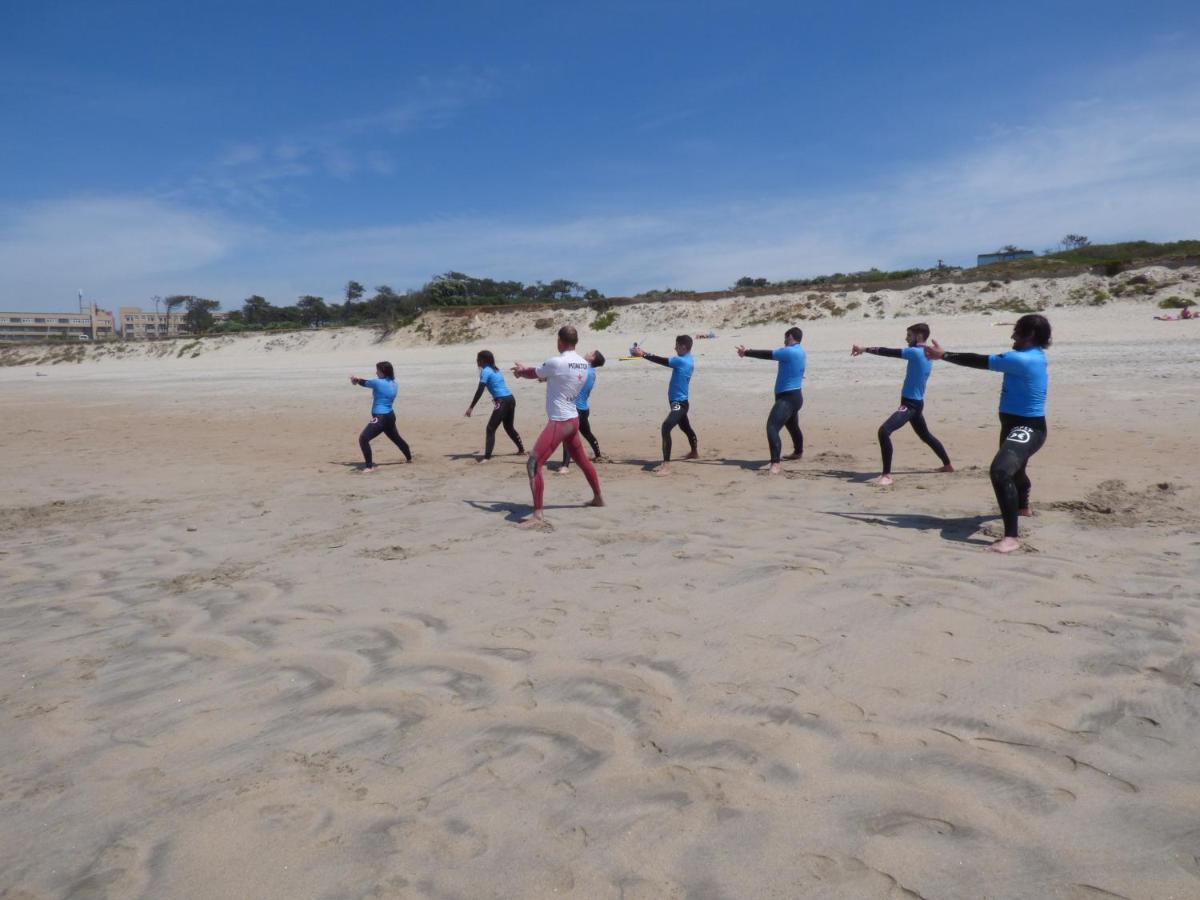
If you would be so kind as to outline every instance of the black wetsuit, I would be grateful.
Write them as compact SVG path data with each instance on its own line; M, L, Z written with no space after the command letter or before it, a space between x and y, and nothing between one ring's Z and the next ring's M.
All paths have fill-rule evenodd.
M893 455L893 447L890 437L892 433L909 423L920 439L933 450L945 467L950 465L950 459L943 445L929 430L923 415L924 402L901 396L900 407L878 428L878 440L880 445L883 465L883 475L890 475Z
M672 447L671 432L677 425L689 440L691 453L696 453L698 449L698 438L688 419L689 400L672 400L670 404L670 412L661 425L662 451L663 462L670 462ZM672 364L668 358L646 353L643 358L651 362L670 368Z
M524 452L523 444L519 434L515 428L515 416L516 400L514 395L510 394L494 401L492 413L487 424L484 458L491 459L494 449L496 433L501 424L515 445L519 454ZM485 385L481 381L470 405L472 410L480 399L485 389Z
M782 443L780 437L780 430L786 428L793 444L793 455L797 457L803 456L803 436L799 423L799 414L803 404L803 393L801 388L788 391L776 392L775 401L769 414L766 427L771 463L778 464L782 459ZM745 350L745 356L769 361L775 359L771 350Z
M1030 417L1001 412L999 416L1001 425L998 451L990 466L990 477L1001 512L1006 537L1019 538L1019 510L1029 506L1031 483L1026 471L1029 460L1044 444L1049 434L1045 416ZM979 369L989 369L989 357L983 354L946 352L943 357L947 362Z
M381 434L386 435L400 450L408 462L412 462L412 456L409 446L397 431L395 413L390 413L373 415L369 423L360 434L359 443L367 468L373 467L373 459L370 442Z

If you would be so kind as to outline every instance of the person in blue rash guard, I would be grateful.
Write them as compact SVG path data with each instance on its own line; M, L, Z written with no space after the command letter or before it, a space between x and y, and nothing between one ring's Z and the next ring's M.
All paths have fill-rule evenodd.
M634 347L632 355L644 358L648 361L670 368L672 373L668 388L669 413L661 427L663 463L652 471L656 476L667 476L670 471L670 460L672 448L671 432L677 425L689 440L690 450L684 459L698 459L698 438L691 426L688 415L689 407L689 387L694 368L694 361L691 352L694 339L689 335L678 335L675 344L676 356L667 358L648 353L642 347Z
M893 453L891 434L909 424L920 439L933 450L943 464L937 472L954 472L953 467L943 445L929 430L923 415L925 388L933 364L924 353L924 344L931 334L927 323L917 323L906 330L906 347L899 349L853 345L851 352L854 357L863 353L903 359L907 362L906 374L901 391L900 407L880 426L877 435L881 450L883 467L882 474L874 483L884 486L892 485L891 468Z
M493 400L493 411L487 425L484 452L477 462L482 463L489 461L493 454L496 432L502 423L507 434L516 446L518 454L524 454L523 442L515 428L515 417L516 401L503 376L497 367L493 353L484 349L477 354L477 365L480 370L479 384L473 398L463 416L470 418L486 387Z
M370 443L381 434L385 435L401 450L407 462L412 463L412 454L408 445L397 431L393 405L398 390L395 379L393 366L389 361L377 362L375 379L366 379L350 376L351 384L370 388L373 394L372 405L372 418L359 436L359 444L366 465L359 471L372 474L379 469L374 463Z
M775 402L769 414L766 427L768 444L771 457L767 472L779 475L782 456L780 429L786 427L793 444L793 452L787 459L799 460L803 455L803 437L799 424L799 413L803 403L802 385L806 367L806 353L800 345L804 334L799 327L791 327L785 333L783 347L773 350L750 350L743 346L736 347L738 356L777 361L778 365L775 386Z
M575 401L580 421L580 435L592 446L594 462L604 460L598 442L590 427L590 395L595 385L597 369L605 364L605 358L599 350L595 350L583 357L589 364L589 370L583 386L577 396ZM568 449L564 444L562 463L556 474L567 474L570 470L570 455Z
M1001 372L1003 379L999 405L1000 447L990 466L990 476L1004 523L1004 537L990 546L991 551L1007 554L1019 548L1018 518L1033 515L1029 503L1031 483L1026 471L1029 460L1045 443L1048 434L1045 412L1048 383L1048 365L1044 350L1051 346L1051 325L1043 315L1031 314L1018 318L1012 333L1013 349L1004 353L988 355L945 351L935 340L925 348L926 357L933 360L941 359L958 365Z

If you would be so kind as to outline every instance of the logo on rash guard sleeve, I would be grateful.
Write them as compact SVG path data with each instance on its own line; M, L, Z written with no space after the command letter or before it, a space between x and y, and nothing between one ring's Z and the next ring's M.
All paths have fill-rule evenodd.
M1018 426L1010 431L1006 438L1006 441L1012 441L1018 443L1029 443L1032 437L1033 429L1027 426Z

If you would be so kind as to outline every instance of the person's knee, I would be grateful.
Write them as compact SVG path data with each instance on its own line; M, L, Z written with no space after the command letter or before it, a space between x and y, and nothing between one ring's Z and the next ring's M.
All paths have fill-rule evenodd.
M989 474L993 484L999 484L1012 482L1020 468L1019 460L1011 454L1001 453L994 458L991 465Z
M536 477L538 468L538 460L534 454L529 454L526 464L528 477L532 479Z

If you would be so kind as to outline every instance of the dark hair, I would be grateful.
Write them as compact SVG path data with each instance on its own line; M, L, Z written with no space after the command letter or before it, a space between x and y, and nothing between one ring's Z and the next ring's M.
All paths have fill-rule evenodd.
M595 350L593 354L593 360L591 364L593 368L598 368L603 366L606 360L601 351Z
M482 350L477 353L477 364L484 367L497 368L494 355L490 350Z
M797 327L790 327L785 333L785 337L789 336L795 339L797 343L801 342L803 337L803 332L801 328Z
M908 331L917 332L921 337L922 341L928 340L930 333L930 329L928 325L924 323L918 323L908 327Z
M571 347L575 347L578 342L578 332L574 326L564 325L558 330L558 338L564 343Z
M693 344L693 338L689 335L684 334L676 337L676 344L683 344L687 351L691 351Z
M393 365L387 361L382 361L377 363L376 368L386 380L395 380Z
M1035 346L1045 349L1051 346L1051 326L1047 318L1039 314L1029 314L1020 317L1015 324L1014 333L1022 337L1031 337Z

